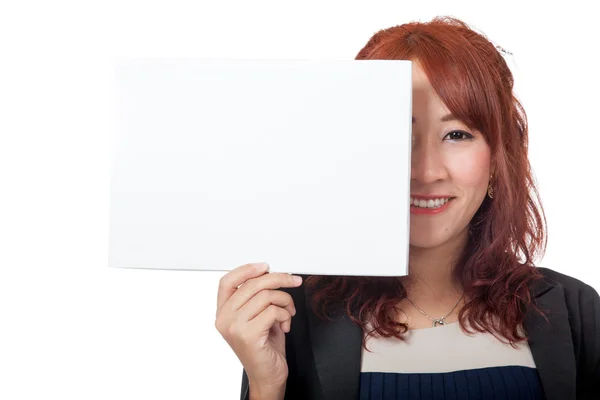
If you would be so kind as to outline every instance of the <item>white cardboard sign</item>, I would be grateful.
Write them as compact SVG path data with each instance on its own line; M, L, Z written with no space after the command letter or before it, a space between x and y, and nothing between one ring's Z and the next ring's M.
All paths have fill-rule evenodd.
M406 276L409 238L409 205L412 92L410 61L382 60L354 61L230 60L146 60L121 61L115 71L116 107L111 166L109 261L111 267L226 271L250 262L268 262L272 272L326 275Z

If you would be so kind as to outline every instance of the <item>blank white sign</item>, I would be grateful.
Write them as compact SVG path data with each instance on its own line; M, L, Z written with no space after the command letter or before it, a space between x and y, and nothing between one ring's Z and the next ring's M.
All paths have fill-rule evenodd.
M399 276L407 274L409 231L409 202L412 93L410 61L381 60L353 61L227 60L168 60L132 60L120 62L115 71L116 107L111 178L109 265L115 267L227 271L250 262L267 262L272 272L329 275Z

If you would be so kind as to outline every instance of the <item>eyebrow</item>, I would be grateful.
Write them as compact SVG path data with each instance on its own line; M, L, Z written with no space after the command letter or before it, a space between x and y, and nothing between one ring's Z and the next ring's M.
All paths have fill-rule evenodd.
M452 114L448 114L444 116L439 120L442 122L447 122L457 120L457 118ZM415 123L416 121L415 117L413 115L412 119L412 123Z

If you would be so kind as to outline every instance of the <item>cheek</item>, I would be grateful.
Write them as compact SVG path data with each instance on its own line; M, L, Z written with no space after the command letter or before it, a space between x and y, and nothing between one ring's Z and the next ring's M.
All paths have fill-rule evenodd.
M475 146L466 146L458 151L451 151L446 157L446 166L450 174L452 182L459 189L463 191L476 191L488 185L490 170L490 150L486 144Z

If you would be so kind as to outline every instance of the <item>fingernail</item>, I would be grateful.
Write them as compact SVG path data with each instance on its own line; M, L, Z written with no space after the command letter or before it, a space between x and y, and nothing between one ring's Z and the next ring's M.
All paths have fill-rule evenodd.
M295 275L293 275L293 282L298 285L302 283L302 277Z
M267 263L260 263L256 265L259 272L263 272L267 270L269 266L268 265Z

